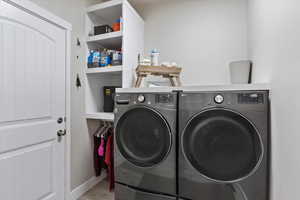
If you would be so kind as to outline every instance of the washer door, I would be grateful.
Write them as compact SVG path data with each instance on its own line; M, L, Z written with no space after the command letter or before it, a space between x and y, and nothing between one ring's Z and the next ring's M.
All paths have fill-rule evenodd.
M166 121L161 114L154 110L150 108L146 107L137 107L132 109L131 109L121 116L117 123L116 128L116 142L120 152L124 157L126 159L135 165L141 167L151 167L159 163L165 159L170 150L172 143L171 132L169 127Z
M200 113L191 119L184 130L182 138L183 151L190 163L196 170L207 178L211 179L218 182L235 182L250 176L260 164L263 154L263 146L260 136L258 132L251 122L241 115L233 111L220 108L212 109Z

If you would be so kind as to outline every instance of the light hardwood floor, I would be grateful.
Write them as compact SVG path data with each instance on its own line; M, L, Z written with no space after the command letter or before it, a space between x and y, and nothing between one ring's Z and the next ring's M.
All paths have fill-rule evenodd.
M114 193L109 191L109 183L105 180L98 184L86 193L81 197L77 200L114 200Z

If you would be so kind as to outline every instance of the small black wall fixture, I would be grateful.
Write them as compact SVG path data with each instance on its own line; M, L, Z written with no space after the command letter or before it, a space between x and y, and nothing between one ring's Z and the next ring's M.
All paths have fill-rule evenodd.
M250 61L250 65L249 78L248 83L251 84L252 82L252 75L253 67L253 63L254 62Z
M79 38L77 38L77 42L76 40L77 44L77 46L81 46L81 43Z
M76 87L79 88L82 86L79 74L77 74L76 83Z

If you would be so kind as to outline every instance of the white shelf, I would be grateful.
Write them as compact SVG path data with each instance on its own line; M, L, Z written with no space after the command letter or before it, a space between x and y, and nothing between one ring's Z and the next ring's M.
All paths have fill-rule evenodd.
M113 0L109 1L91 6L87 8L87 12L89 16L90 16L92 20L98 23L105 23L112 24L115 20L119 19L122 15L122 8L123 0Z
M105 48L112 49L118 49L122 47L122 32L120 31L116 31L118 32L113 32L99 35L93 36L88 37L87 42L88 43L96 43L100 45Z
M112 66L108 67L103 67L93 68L89 68L86 70L86 74L100 74L107 73L114 74L118 74L122 72L122 66Z
M114 121L114 113L96 112L98 113L87 113L86 116L87 119L94 119L103 120L110 121Z

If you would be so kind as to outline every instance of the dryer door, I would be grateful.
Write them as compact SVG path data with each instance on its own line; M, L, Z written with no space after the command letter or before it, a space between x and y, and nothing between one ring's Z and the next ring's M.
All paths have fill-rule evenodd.
M119 150L125 159L137 166L142 167L151 167L159 163L165 159L169 152L171 147L172 143L171 131L166 121L163 116L152 108L144 107L136 107L129 110L124 114L120 118L117 123L116 128L116 142Z
M219 182L236 182L249 176L256 171L262 159L263 151L263 145L259 133L252 123L240 114L230 110L219 108L207 110L198 114L191 119L185 128L182 137L182 145L184 154L192 166L200 173L207 178Z

